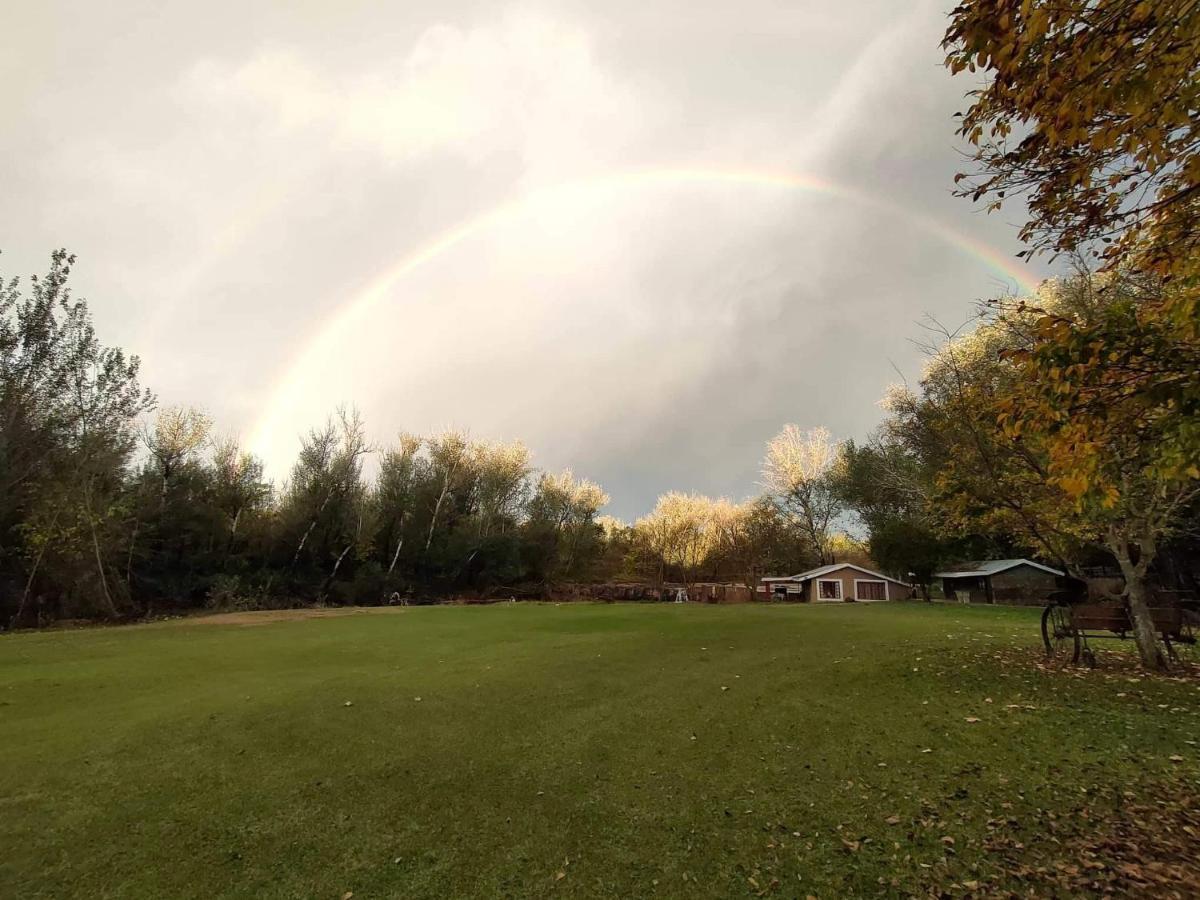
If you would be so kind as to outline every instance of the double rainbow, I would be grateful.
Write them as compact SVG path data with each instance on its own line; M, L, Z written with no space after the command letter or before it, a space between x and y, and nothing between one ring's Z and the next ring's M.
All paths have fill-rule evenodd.
M291 362L276 385L263 417L255 425L250 445L261 453L269 446L285 412L302 399L304 376L327 352L348 339L378 304L387 299L406 276L473 236L497 228L543 205L579 195L677 185L727 184L808 192L847 201L903 220L911 226L959 250L1015 283L1022 292L1033 293L1038 283L1017 261L929 216L850 187L810 175L702 167L627 169L536 189L511 202L500 205L449 230L405 256L377 276L364 290L333 312Z

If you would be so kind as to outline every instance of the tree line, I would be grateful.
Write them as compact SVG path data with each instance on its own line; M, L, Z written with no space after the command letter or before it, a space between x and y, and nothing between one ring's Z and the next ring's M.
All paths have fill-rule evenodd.
M0 297L0 615L7 626L70 617L127 617L203 605L257 607L308 601L377 603L396 593L438 592L591 577L605 539L596 513L609 500L600 487L569 472L535 474L525 445L472 440L460 430L425 437L403 434L389 447L372 447L359 414L344 409L304 436L289 478L279 487L264 479L264 465L231 437L216 434L210 417L193 407L162 406L139 383L139 360L98 341L86 302L73 298L68 281L74 258L57 250L46 275L32 278L26 292L18 279L5 281ZM378 454L378 475L367 480L363 465L370 454Z
M1192 0L962 0L952 11L943 44L948 69L974 77L958 131L973 149L974 170L958 175L959 193L992 209L1023 199L1025 256L1043 252L1077 258L1077 274L1044 285L1035 296L991 302L969 332L940 334L920 382L891 392L883 427L862 445L834 446L823 431L786 428L766 449L762 497L740 504L681 494L662 496L652 513L629 526L602 519L603 490L568 474L535 474L521 445L483 445L460 433L401 438L382 453L378 479L363 478L363 459L373 450L357 415L344 411L305 437L292 476L278 489L263 481L261 465L230 440L213 439L208 418L192 410L163 408L148 426L155 399L138 385L138 360L98 342L87 309L66 287L72 259L61 250L25 296L16 280L0 285L0 609L6 622L32 615L119 615L161 604L194 604L220 598L262 604L301 598L349 601L398 591L476 589L638 573L656 581L791 571L845 554L845 523L857 518L871 556L885 571L926 581L939 562L999 547L1033 553L1079 573L1094 559L1118 566L1144 665L1166 666L1148 612L1150 581L1170 570L1184 583L1194 559L1200 458L1200 9Z
M358 413L343 409L303 436L290 476L279 486L265 479L263 464L195 407L161 406L139 384L138 360L98 341L86 303L71 296L68 280L73 258L58 250L45 276L7 282L0 297L0 580L3 621L10 626L71 617L128 617L200 607L259 608L312 602L368 604L468 595L548 596L563 584L627 579L655 585L720 581L756 586L764 575L792 573L835 561L858 561L928 589L937 567L965 559L1023 552L1077 573L1098 562L1118 565L1132 595L1144 598L1155 560L1187 578L1200 483L1192 465L1180 465L1173 417L1133 418L1121 432L1110 410L1107 430L1087 432L1097 491L1055 465L1062 426L1044 418L1049 373L1033 371L1047 314L1082 329L1144 304L1146 293L1174 289L1154 277L1110 273L1047 281L1035 297L987 305L973 328L932 344L921 383L889 392L885 421L868 441L836 443L826 429L787 425L765 446L759 495L740 502L674 491L662 495L648 514L629 524L600 513L609 500L601 486L568 472L537 472L524 444L475 440L459 429L428 436L401 434L390 445L374 446Z
M674 492L662 496L649 514L630 525L599 513L610 499L600 486L571 472L538 472L525 444L475 440L459 429L426 436L402 434L385 446L374 446L358 413L345 408L303 436L291 474L278 486L265 479L263 464L196 407L161 405L140 383L139 360L98 340L87 303L73 296L68 282L74 258L60 249L44 276L6 281L0 294L0 622L9 627L75 617L124 618L200 607L255 608L314 602L343 604L435 599L453 594L546 596L562 583L617 579L692 583L701 578L743 581L752 587L762 575L831 559L833 511L826 479L835 450L824 430L805 435L790 426L770 446L764 472L771 490L743 503Z

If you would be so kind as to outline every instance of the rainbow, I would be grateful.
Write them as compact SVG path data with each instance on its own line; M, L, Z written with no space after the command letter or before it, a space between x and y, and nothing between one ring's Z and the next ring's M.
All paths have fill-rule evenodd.
M803 191L844 200L897 218L976 259L1013 282L1025 293L1035 292L1038 282L1012 258L977 240L968 237L932 217L850 187L810 175L702 167L676 167L621 170L539 188L457 225L405 256L374 278L362 292L341 306L323 322L312 339L298 353L275 386L263 417L255 425L250 445L260 453L268 447L285 411L302 398L303 376L325 352L353 334L353 326L362 321L409 274L476 235L497 228L542 205L594 193L675 185L729 184Z

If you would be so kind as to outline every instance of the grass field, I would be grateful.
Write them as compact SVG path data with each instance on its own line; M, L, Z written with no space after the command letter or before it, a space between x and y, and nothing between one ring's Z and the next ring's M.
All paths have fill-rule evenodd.
M8 897L235 897L674 896L844 896L1022 887L1020 867L1043 868L1047 879L1091 853L1101 875L1123 863L1078 843L1141 820L1140 806L1196 789L1200 689L1194 679L1143 679L1111 654L1097 673L1037 668L1036 611L922 605L738 606L504 604L384 610L261 625L174 623L0 636L0 895Z

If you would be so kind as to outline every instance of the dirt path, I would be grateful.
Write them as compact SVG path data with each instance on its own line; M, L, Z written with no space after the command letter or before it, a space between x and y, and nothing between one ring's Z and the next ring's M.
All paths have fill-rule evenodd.
M373 614L399 611L397 608L381 607L347 607L341 608L268 610L220 613L210 615L190 616L181 620L177 620L178 624L197 625L225 625L256 626L284 622L365 614Z

